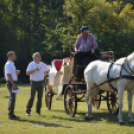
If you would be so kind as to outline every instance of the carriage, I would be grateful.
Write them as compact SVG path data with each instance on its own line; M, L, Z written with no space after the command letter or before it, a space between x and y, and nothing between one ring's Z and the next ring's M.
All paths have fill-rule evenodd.
M75 116L77 108L77 103L80 102L84 101L86 90L86 85L83 74L84 70L89 63L97 59L96 57L87 57L83 59L83 65L77 65L74 59L74 52L71 52L69 57L61 59L56 59L52 60L51 67L49 75L50 76L46 78L45 83L45 101L46 107L49 111L51 108L51 107L53 95L57 94L58 95L64 95L64 107L66 114L67 114L73 117L74 116ZM93 104L96 109L99 109L101 102L102 101L106 101L109 112L114 115L118 114L119 109L118 104L118 99L117 92L111 89L110 89L103 91L104 90L100 90L98 94L95 96ZM102 58L106 60L107 61L113 61L114 59L114 53L113 51L110 51L106 52L101 52L102 56ZM79 77L80 79L78 80L75 78Z

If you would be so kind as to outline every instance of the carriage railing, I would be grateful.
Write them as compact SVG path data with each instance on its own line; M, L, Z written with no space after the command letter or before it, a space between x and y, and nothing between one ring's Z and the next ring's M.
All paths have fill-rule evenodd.
M114 57L114 52L112 51L108 51L104 52L101 52L101 55L104 56L110 56Z

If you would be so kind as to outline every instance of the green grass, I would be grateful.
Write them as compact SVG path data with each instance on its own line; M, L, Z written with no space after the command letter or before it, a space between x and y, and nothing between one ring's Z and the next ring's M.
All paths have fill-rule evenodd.
M29 98L30 92L30 86L28 85L21 85L19 86L21 90L19 94L17 94L15 110L15 114L19 116L20 116L20 121L17 121L9 120L7 115L8 111L7 110L9 98L8 90L6 89L6 85L0 85L0 134L53 134L114 134L133 134L134 130L133 126L129 124L129 121L127 117L127 108L128 110L127 101L127 92L125 92L124 97L123 117L126 124L126 126L119 126L117 116L111 115L108 113L106 102L102 102L101 105L100 109L94 109L93 107L93 114L95 118L95 120L91 121L86 121L84 120L84 116L86 112L86 103L84 102L79 102L78 105L77 112L76 116L72 118L65 114L64 109L64 105L63 101L56 101L54 98L58 97L59 96L54 96L53 101L52 104L52 108L49 112L45 107L44 94L42 102L43 101L41 113L41 116L37 116L35 111L36 105L36 97L35 99L30 118L25 115L25 110L27 102ZM133 112L134 110L134 103L133 105Z

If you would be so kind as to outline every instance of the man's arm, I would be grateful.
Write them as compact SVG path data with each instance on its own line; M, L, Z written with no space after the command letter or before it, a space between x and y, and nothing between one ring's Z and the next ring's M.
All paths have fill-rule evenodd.
M15 89L17 88L17 87L13 80L11 73L12 75L12 66L9 64L8 63L5 67L5 71L6 71L9 82L12 84L14 90Z
M94 55L95 52L95 48L96 50L97 46L93 46L91 50L91 51Z
M16 71L17 75L20 75L20 70L18 70Z
M16 89L17 87L14 82L12 78L11 74L7 74L7 76L9 80L13 87L13 89Z
M75 48L74 46L75 51L78 51L78 49L80 45L80 41L81 37L79 36L75 44Z
M79 50L75 47L74 49L76 53L78 51Z
M51 70L47 71L46 71L44 75L44 78L47 77L50 71Z
M94 36L92 34L92 41L93 45L91 51L94 55L95 52L95 49L98 47L97 42Z
M26 71L26 75L28 75L29 76L37 70L39 70L38 67L33 70L31 71Z
M45 74L44 73L44 78L47 77L50 71L50 67L44 63L43 63Z

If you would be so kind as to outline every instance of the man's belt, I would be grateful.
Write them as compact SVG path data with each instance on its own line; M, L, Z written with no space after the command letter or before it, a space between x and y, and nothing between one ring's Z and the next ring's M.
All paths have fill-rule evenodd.
M38 83L45 82L43 80L41 81L30 81L34 83Z
M8 79L7 82L10 82L11 83ZM12 82L16 82L18 81L14 81Z

